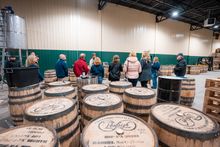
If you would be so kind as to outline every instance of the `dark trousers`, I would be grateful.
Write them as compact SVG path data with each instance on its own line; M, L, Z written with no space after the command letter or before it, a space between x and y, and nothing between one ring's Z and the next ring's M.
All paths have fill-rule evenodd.
M131 82L133 87L136 87L138 80L139 79L128 79L129 82Z
M146 87L147 89L147 85L148 81L141 81L141 85L142 87Z

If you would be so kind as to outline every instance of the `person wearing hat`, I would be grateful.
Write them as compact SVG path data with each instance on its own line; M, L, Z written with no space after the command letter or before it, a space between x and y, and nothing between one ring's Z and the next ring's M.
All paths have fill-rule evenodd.
M178 53L180 54L177 54L177 62L178 62L175 67L174 70L174 74L179 77L184 77L186 73L186 70L187 64L182 53Z
M8 58L8 61L6 63L5 68L13 68L20 67L20 66L19 62L16 61L16 57L12 55Z

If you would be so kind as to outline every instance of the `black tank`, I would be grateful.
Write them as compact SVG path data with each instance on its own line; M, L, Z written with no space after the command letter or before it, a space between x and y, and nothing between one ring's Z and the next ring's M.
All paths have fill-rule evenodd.
M183 78L171 76L159 76L158 81L158 87L157 96L158 102L170 102L179 103L181 88L181 82Z

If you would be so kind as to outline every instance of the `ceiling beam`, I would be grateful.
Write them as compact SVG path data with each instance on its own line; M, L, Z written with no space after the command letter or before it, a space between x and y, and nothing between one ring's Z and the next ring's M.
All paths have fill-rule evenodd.
M190 31L193 31L198 30L204 28L201 26L199 26L191 24L190 27Z
M162 22L163 21L169 18L166 17L157 15L155 19L156 19L156 23Z
M155 11L161 13L163 13L163 11L158 9L142 3L141 2L137 2L130 0L119 0L122 2L136 6L144 8Z
M174 9L179 10L180 8L176 6L177 4L178 5L184 9L184 11L180 12L179 16L180 15L181 15L185 13L189 13L189 12L193 14L194 15L200 16L201 17L205 17L203 15L196 13L190 11L194 10L194 8L189 5L186 4L181 2L175 3L176 4L176 5L174 5L168 3L164 1L158 0L154 0L159 3L164 4L170 7L172 9L170 9L163 13L166 13L164 14L168 13ZM191 8L188 9L183 8L183 6L181 5L186 5L186 6ZM211 1L209 1L205 3L202 3L202 5L209 3Z
M98 6L98 10L102 10L107 3L108 0L99 0Z
M172 19L169 14L165 14L164 11L161 10L147 5L140 2L136 2L131 0L121 0L119 1L129 4L133 4L131 5L135 6L147 9L147 10L151 10L158 13L157 15L160 14L159 16L162 16L167 18L167 19L169 18L171 18ZM195 20L193 20L184 16L179 16L178 19L182 19L188 22L189 24L190 22L198 25L202 25L201 23ZM167 20L165 19L161 19L163 20L162 21ZM156 22L157 22L157 18L156 17ZM155 1L159 1L161 0L157 0ZM160 21L158 21L158 22L162 22ZM172 7L174 7L173 5Z

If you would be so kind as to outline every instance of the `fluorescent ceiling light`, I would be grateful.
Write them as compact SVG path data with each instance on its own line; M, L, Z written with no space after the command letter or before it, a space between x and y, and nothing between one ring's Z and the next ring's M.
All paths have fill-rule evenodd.
M216 29L220 27L217 25L214 26L215 30Z
M172 13L172 17L178 17L179 16L179 12L177 11L173 11Z

